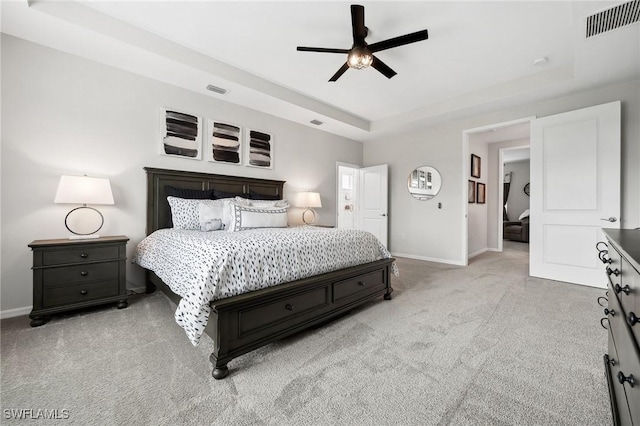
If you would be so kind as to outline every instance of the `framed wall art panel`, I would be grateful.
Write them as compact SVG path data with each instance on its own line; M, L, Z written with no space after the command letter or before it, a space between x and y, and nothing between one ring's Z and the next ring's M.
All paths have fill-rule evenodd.
M198 160L202 159L202 118L198 116L177 110L178 109L163 108L160 113L161 133L161 154L171 156Z
M234 165L242 165L243 157L242 129L237 125L228 123L221 121L208 119L208 131L206 141L207 159L212 162L229 164Z

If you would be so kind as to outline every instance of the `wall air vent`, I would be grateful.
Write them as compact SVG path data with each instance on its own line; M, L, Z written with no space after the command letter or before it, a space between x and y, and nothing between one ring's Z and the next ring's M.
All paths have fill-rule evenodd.
M216 86L210 85L208 85L206 89L219 94L226 94L227 92L227 90Z
M323 124L324 123L316 119L314 119L310 121L311 124L318 125L318 126Z
M611 30L635 23L640 21L640 0L633 0L607 9L587 17L586 22L586 38L588 38Z

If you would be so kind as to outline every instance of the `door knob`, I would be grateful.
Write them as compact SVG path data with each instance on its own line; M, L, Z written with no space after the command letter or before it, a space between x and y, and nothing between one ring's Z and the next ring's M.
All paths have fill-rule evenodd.
M600 220L608 221L612 223L616 222L617 220L617 218L615 217L610 217L608 218L601 218Z
M388 215L386 213L382 213L382 214L379 215L385 217Z

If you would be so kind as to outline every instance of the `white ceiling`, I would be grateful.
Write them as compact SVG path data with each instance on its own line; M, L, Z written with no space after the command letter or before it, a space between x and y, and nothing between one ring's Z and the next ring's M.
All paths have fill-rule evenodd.
M616 1L504 1L492 2L376 1L364 2L368 44L423 29L430 31L428 40L380 52L376 55L399 74L389 80L373 69L348 70L335 84L327 81L347 59L341 54L298 52L296 46L351 48L350 2L314 2L126 1L88 2L37 0L2 1L2 32L202 93L311 126L310 119L323 121L322 130L364 141L397 131L457 117L534 102L598 86L640 78L640 24L634 24L588 39L583 38L585 16L622 2ZM208 83L230 90L226 95L218 95L205 90ZM546 57L548 62L534 66L534 59Z

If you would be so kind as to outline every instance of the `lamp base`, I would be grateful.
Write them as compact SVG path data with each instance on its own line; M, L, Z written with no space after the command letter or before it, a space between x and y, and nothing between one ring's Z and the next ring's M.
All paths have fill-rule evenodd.
M68 239L73 240L93 239L101 238L100 237L100 235L96 234L93 234L89 235L72 235L68 237Z
M313 209L307 208L303 213L302 217L303 221L306 225L311 225L315 220L315 213ZM312 212L311 213L312 216L310 221L307 221L306 216L308 212Z

